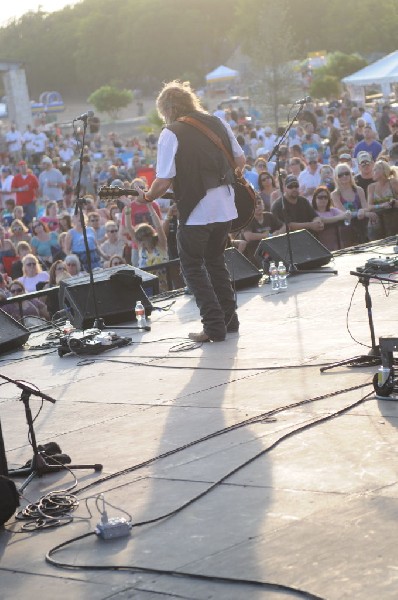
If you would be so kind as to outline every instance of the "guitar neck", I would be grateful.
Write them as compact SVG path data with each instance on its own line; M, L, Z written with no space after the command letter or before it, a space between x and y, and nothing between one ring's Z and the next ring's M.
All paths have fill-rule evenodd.
M124 188L116 187L104 186L99 189L98 194L100 198L106 198L110 199L115 198L119 198L123 196L138 196L139 192L133 188ZM174 199L174 195L173 192L167 192L160 198L169 199Z

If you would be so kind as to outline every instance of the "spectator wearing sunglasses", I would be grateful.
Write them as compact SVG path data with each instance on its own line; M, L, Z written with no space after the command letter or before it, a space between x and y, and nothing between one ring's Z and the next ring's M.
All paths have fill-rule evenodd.
M30 324L25 321L25 317L39 317L46 320L49 320L49 314L43 301L38 298L33 298L29 300L24 300L20 303L14 302L1 307L2 309L15 319L19 321L23 321L25 325ZM12 297L19 296L26 294L28 290L26 290L22 282L13 280L9 286L9 292Z
M22 262L23 276L17 279L21 283L22 283L26 290L26 292L33 292L37 291L37 284L42 282L47 283L49 280L49 274L47 271L43 271L36 256L32 254L28 254L22 258Z
M113 221L107 221L105 225L105 229L106 235L105 241L100 245L101 250L108 260L114 255L123 256L125 243L124 239L119 235L118 225ZM104 264L105 267L109 265Z
M319 186L314 192L312 200L312 205L315 211L324 224L324 230L317 233L317 237L322 244L331 251L339 249L341 245L338 226L342 223L349 213L340 210L332 205L330 190L325 186Z
M10 241L14 244L15 248L20 241L24 241L30 243L31 239L31 234L30 236L29 230L23 222L19 219L14 219L11 224L10 228L11 234L9 237Z
M283 223L287 222L289 226L289 230L293 231L301 229L305 229L316 233L324 229L324 225L321 218L317 214L305 197L299 195L299 183L297 178L293 175L288 175L284 184L284 203L282 198L277 199L272 206L271 212L277 219Z
M365 194L362 188L356 185L352 172L346 164L340 162L335 169L335 182L336 188L331 194L333 205L343 211L350 211L352 216L350 225L341 229L343 247L364 243L368 241L367 230L367 218L377 222L377 218L375 214L368 210Z

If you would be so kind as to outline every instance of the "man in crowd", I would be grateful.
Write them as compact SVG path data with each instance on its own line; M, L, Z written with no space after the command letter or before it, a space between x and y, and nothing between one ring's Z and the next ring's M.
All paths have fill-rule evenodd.
M51 200L61 203L63 199L63 190L65 186L65 181L61 171L53 167L53 163L51 158L45 155L42 160L43 171L39 174L39 193L45 203Z
M157 99L158 110L168 125L162 132L159 139L156 178L147 193L139 192L139 202L151 202L165 193L172 183L180 217L177 236L179 257L186 282L194 296L202 318L203 331L189 334L190 339L197 342L224 341L227 332L238 331L239 325L234 294L229 274L225 264L224 253L232 221L237 215L233 191L234 172L223 152L206 136L190 124L178 121L179 118L189 116L212 130L222 141L234 158L235 166L243 169L245 162L244 154L230 128L218 118L203 111L199 100L189 85L174 81L164 86Z
M354 151L354 157L356 158L361 151L368 152L372 157L375 162L382 149L382 145L375 138L375 134L370 124L366 123L364 130L364 139L357 144L356 145Z
M28 172L28 169L26 161L19 161L18 166L19 172L14 177L12 183L12 190L16 195L16 206L22 206L24 211L24 221L28 226L36 216L36 204L37 194L39 186L39 182L36 176L32 172Z
M305 197L299 195L299 183L297 178L293 175L288 175L285 181L285 188L284 193L285 203L281 197L275 201L271 209L272 214L282 223L288 223L290 232L301 229L305 229L315 233L324 229L324 224L313 208Z
M374 162L371 155L367 152L363 151L358 153L357 160L359 169L359 173L355 177L355 183L364 190L367 199L367 191L370 184L374 182L373 177L373 170Z

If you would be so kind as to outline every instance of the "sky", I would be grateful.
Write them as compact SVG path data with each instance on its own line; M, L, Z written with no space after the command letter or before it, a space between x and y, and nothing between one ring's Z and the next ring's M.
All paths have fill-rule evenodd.
M15 0L9 3L3 0L1 9L0 10L0 26L6 25L10 19L19 18L24 14L32 10L37 11L39 5L44 12L53 12L62 9L64 6L76 4L78 0Z

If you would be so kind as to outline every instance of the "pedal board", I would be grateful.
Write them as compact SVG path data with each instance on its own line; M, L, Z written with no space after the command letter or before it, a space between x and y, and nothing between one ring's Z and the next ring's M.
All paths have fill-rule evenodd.
M132 340L131 338L122 337L111 331L102 331L98 329L89 329L84 331L73 331L65 335L60 338L60 344L58 347L58 355L61 357L70 353L78 355L96 355L110 350L115 348L119 348L130 344Z

